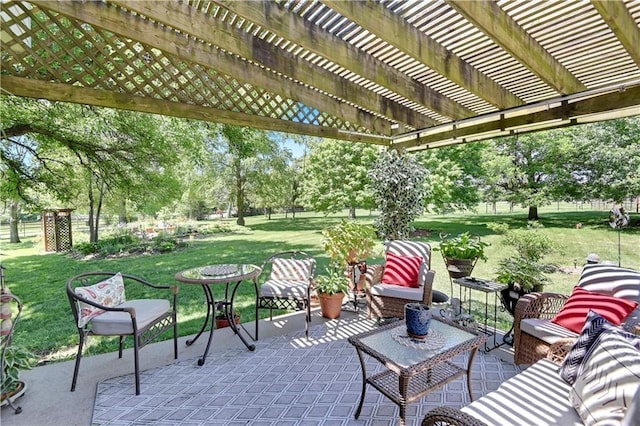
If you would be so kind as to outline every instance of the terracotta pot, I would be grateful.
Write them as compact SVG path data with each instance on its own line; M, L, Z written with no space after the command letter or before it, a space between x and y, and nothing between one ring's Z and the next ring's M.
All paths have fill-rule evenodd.
M449 258L445 258L448 272L451 278L461 278L470 275L474 267L474 259L465 259Z
M322 316L329 319L335 319L339 317L341 313L342 308L342 304L344 297L344 293L339 293L331 295L324 293L319 293L318 297L320 301Z
M229 321L225 318L216 318L215 323L216 330L217 329L223 328L225 327L229 327ZM236 324L240 324L240 316L236 314L235 318L235 322Z

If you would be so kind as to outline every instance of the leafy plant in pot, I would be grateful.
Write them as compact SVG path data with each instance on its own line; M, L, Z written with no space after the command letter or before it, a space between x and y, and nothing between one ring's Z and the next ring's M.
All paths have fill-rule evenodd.
M441 241L440 246L434 249L434 251L440 251L444 259L449 275L453 278L459 278L470 275L476 263L479 259L486 261L487 257L485 253L485 249L489 244L480 240L480 236L472 236L469 231L455 236L451 236L444 234L440 235Z
M501 224L491 226L493 230L504 235L501 243L514 248L516 252L515 256L501 260L497 271L495 281L510 285L501 294L501 299L505 308L513 315L517 301L523 295L533 291L542 291L544 286L549 280L545 273L549 270L549 266L540 262L545 256L560 249L545 235L536 231L542 226L535 222L529 222L526 230L512 230Z
M26 383L20 379L20 373L24 370L29 370L34 368L36 355L19 346L9 345L5 349L2 355L2 385L1 400L2 405L8 402L8 399L14 399L23 394L26 389Z
M215 328L218 329L226 327L230 325L225 313L224 307L220 303L216 307L215 324ZM240 316L238 313L234 313L234 318L235 324L240 324Z
M359 224L353 221L342 220L340 223L334 226L324 229L322 233L322 241L323 247L331 261L332 267L344 270L358 262L364 260L372 254L375 247L377 238L374 228L369 225Z
M335 319L339 317L341 312L343 299L349 288L349 281L344 270L341 270L336 267L329 267L323 275L319 275L315 280L314 284L314 288L318 296L321 308L322 316L329 319Z

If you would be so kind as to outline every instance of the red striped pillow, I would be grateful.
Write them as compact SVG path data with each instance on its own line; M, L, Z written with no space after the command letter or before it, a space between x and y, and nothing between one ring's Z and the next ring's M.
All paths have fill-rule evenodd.
M580 333L585 323L588 313L590 309L596 312L613 324L618 325L635 309L639 303L632 301L598 293L592 292L580 287L575 287L571 295L561 310L551 321L556 324L560 325L576 333Z
M423 257L401 256L391 253L387 253L382 282L384 283L416 288L419 287L418 282L420 267L423 262Z

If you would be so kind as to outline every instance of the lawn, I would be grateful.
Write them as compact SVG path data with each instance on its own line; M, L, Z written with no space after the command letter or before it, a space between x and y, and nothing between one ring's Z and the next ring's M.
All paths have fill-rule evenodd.
M246 227L192 242L188 248L173 253L97 260L81 260L62 254L42 252L38 237L25 237L21 244L11 245L6 242L5 226L2 231L2 262L8 287L23 300L25 307L22 319L16 329L15 342L39 354L43 362L72 358L75 353L78 338L64 289L66 280L75 274L95 270L121 271L131 273L161 284L175 284L174 275L182 270L207 264L224 263L251 263L260 265L265 258L278 251L294 249L306 251L317 259L320 272L329 261L320 244L322 229L338 222L343 216L323 216L300 212L294 220L275 215L270 221L263 217L248 217ZM545 232L564 249L543 260L571 270L582 265L588 253L595 252L603 259L618 263L618 233L608 226L607 211L558 211L554 208L540 209L542 229L538 232ZM491 223L507 223L513 227L526 227L526 214L523 210L515 213L426 215L414 223L422 231L417 239L438 245L440 232L454 234L467 231L480 235L489 244L487 262L478 262L473 276L492 279L499 260L510 255L509 248L500 244L501 236L493 233L487 225ZM198 332L205 314L203 293L199 286L180 285L178 318L180 335L189 335ZM624 230L621 235L621 265L640 270L640 230L637 213L632 219L636 226ZM255 293L252 284L246 282L241 288L236 305L244 322L251 321L254 314ZM577 281L576 273L557 272L550 275L551 284L544 291L569 293ZM452 287L439 253L435 251L431 267L436 270L435 288L450 295ZM116 340L93 339L86 352L91 354L116 350ZM375 218L364 211L358 211L358 221L371 224ZM501 326L506 329L510 326L510 315L500 312ZM381 249L375 258L369 259L369 263L380 263L382 259ZM222 295L223 287L214 287L216 299ZM458 286L454 286L454 296L458 296ZM484 311L482 306L474 302L474 306ZM583 224L580 229L575 228L577 223ZM473 301L481 299L476 294Z

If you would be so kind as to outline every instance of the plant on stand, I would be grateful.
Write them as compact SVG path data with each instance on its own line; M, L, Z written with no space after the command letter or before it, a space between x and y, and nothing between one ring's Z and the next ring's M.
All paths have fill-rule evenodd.
M367 259L373 252L376 242L376 236L374 228L369 225L359 224L353 221L342 220L340 223L334 226L324 229L322 233L322 241L323 247L330 259L332 267L346 271L348 267L352 267L359 262Z
M335 319L339 317L342 309L342 303L345 295L349 290L349 280L344 271L334 266L329 266L324 275L319 275L314 282L314 288L318 296L321 308L322 316L329 319Z
M469 276L478 260L486 261L487 257L485 253L485 249L489 244L480 240L480 236L472 236L469 231L455 236L451 236L444 234L440 235L441 241L440 246L433 251L440 251L444 259L449 274L451 278L459 278Z
M552 266L540 262L547 255L560 250L549 237L539 232L540 225L536 222L529 222L527 229L523 230L510 230L507 225L492 225L491 229L504 235L501 243L514 248L516 255L501 260L497 271L495 281L509 285L506 289L501 291L501 301L507 311L513 316L516 304L520 297L533 291L543 291L544 285L549 281L545 273L551 270Z

